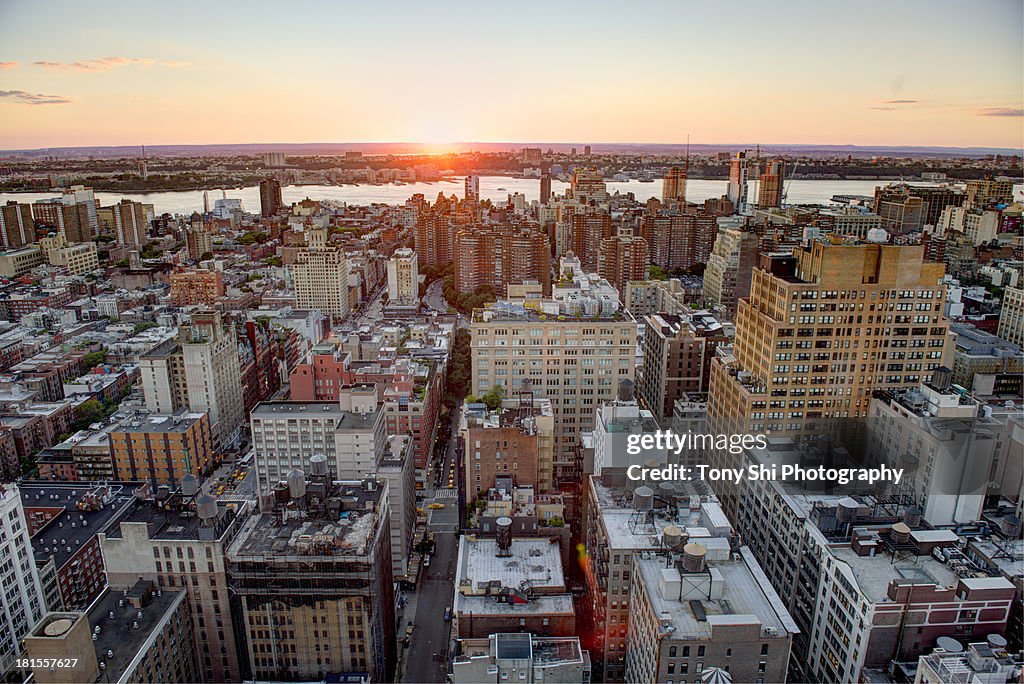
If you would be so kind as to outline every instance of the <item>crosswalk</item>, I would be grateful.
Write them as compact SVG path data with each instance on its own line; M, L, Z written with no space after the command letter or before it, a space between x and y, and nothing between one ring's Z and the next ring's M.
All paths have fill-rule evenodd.
M457 489L453 488L442 488L440 489L436 489L434 493L434 499L458 499L458 494Z

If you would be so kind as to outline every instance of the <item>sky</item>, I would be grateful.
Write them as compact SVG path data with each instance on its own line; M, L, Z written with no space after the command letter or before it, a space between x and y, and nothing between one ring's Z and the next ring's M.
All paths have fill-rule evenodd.
M0 5L0 150L64 146L301 142L539 142L636 143L739 143L976 146L1018 148L1024 147L1024 56L1021 46L1024 6L1019 0L920 0L843 2L827 0L553 1L459 2L453 1L267 2L162 2L1 0Z

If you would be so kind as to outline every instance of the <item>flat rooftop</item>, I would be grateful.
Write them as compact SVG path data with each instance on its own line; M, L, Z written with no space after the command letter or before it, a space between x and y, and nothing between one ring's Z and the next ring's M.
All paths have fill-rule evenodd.
M140 432L161 434L184 433L191 428L207 414L203 413L182 411L175 414L148 414L142 413L127 417L114 427L110 432L117 432L136 433Z
M642 575L654 614L658 616L668 616L675 630L671 638L686 639L710 639L715 625L760 625L764 636L777 636L800 631L747 547L740 547L740 559L710 562L707 566L719 574L725 585L721 598L714 600L696 600L702 609L702 615L695 614L694 601L663 597L659 584L666 566L666 558L635 558L637 570ZM682 584L687 589L687 574L683 574Z
M154 587L149 603L139 608L133 607L120 591L107 590L93 603L88 613L90 627L101 627L94 644L99 662L107 666L101 678L116 682L126 673L141 650L148 649L150 640L154 639L165 617L172 613L185 598L184 592L162 588L159 595ZM114 656L106 657L111 650ZM132 627L137 621L139 628Z
M514 539L508 556L499 557L496 539L483 539L463 536L460 540L456 574L455 613L512 615L521 613L573 615L574 611L572 597L567 593L558 541L546 538ZM532 594L526 603L513 604L497 600L494 593L488 596L486 587L491 583L499 584L502 588Z
M251 417L265 420L278 418L282 419L293 418L331 418L337 420L336 429L342 429L372 426L376 420L376 414L382 409L378 408L365 413L357 413L342 409L336 401L282 401L264 401L257 404L250 413Z
M61 568L86 544L99 532L103 532L110 523L134 498L134 492L140 484L134 483L114 483L107 486L89 482L24 481L17 486L29 523L30 531L33 527L33 509L52 509L48 511L39 511L41 523L46 512L56 514L31 536L32 550L37 563L44 563L53 555L57 569Z
M889 555L860 556L850 547L830 549L833 557L845 563L851 568L854 582L868 599L876 604L888 600L887 592L889 584L893 580L910 584L933 584L940 587L955 586L960 578L946 565L929 556L916 556L911 559L893 562Z
M181 540L220 539L240 508L238 503L219 503L218 517L214 526L205 526L195 513L195 508L184 502L178 493L173 493L166 508L159 507L157 502L151 499L133 501L111 524L105 535L113 540L122 538L120 526L123 523L143 523L147 525L151 539Z

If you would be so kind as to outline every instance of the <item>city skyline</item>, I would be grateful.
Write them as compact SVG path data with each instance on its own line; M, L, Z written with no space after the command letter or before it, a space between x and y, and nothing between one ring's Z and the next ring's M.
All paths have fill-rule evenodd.
M1019 3L990 2L979 8L946 3L858 4L856 8L793 2L780 9L751 4L728 8L648 3L634 24L624 24L616 5L553 6L525 3L515 15L503 9L455 2L438 7L382 7L297 3L286 18L266 7L229 4L162 7L109 3L69 24L48 22L36 6L15 2L0 8L5 49L0 54L0 114L8 125L0 135L0 148L19 149L64 146L342 141L415 141L437 145L457 141L585 140L593 144L701 141L757 140L767 144L933 145L1021 148L1024 76L1016 45L1023 12ZM962 30L955 41L946 40L952 30L979 25L980 12L985 31ZM884 17L866 34L863 19ZM67 14L57 2L46 9L56 15Z

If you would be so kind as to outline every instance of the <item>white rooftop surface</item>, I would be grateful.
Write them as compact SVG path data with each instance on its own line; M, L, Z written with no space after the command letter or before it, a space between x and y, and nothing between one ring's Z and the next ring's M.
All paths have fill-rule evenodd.
M551 542L548 538L534 539L513 539L510 557L499 557L497 542L492 538L472 541L464 537L460 541L458 574L457 581L461 591L461 580L471 580L474 591L479 584L499 580L503 587L518 589L526 581L531 589L564 590L565 584L559 544Z
M941 542L956 543L960 537L952 530L912 530L911 537L915 542L922 543L937 543Z
M670 639L711 639L714 625L743 625L760 624L762 628L779 636L800 631L757 564L748 548L740 547L741 559L708 563L709 567L718 570L724 580L724 592L720 600L700 600L706 614L706 620L698 620L691 609L689 600L667 599L662 596L659 585L659 579L665 567L665 559L661 557L643 559L637 558L637 569L641 571L655 616L669 615L675 629Z
M977 539L971 541L970 545L983 555L1006 577L1015 578L1019 582L1024 582L1024 539L1001 540L998 546L994 541Z
M473 596L464 596L456 591L454 612L459 615L465 615L470 614L478 616L493 615L517 615L525 613L543 615L574 615L575 611L571 595L567 594L534 597L526 603L518 604L511 604L495 600L493 597Z
M836 559L846 563L851 567L855 580L864 596L873 603L880 603L888 600L887 591L889 583L893 580L899 580L912 584L934 584L940 587L956 586L959 578L949 567L929 556L919 556L893 563L889 555L859 556L849 547L831 549L831 553Z

